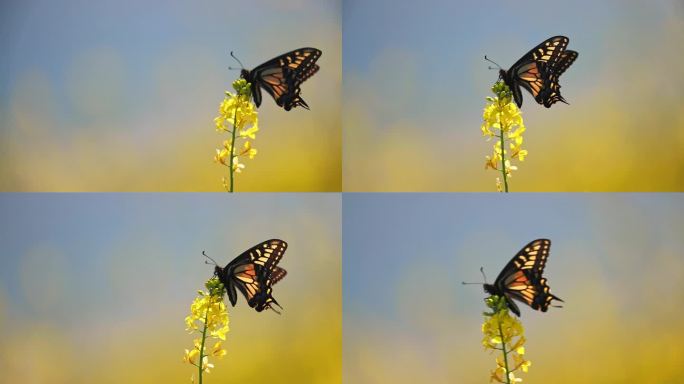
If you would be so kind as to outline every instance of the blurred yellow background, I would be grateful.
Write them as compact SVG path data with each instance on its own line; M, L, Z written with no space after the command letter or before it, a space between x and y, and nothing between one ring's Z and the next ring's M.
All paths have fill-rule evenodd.
M553 294L564 300L563 308L551 308L544 314L520 303L521 319L527 339L525 357L533 362L528 373L520 375L526 383L585 383L608 384L631 383L681 383L681 370L684 365L684 330L681 326L684 298L684 195L678 194L536 194L513 194L502 200L498 194L346 194L344 198L343 318L345 383L487 383L497 355L484 350L481 343L485 293L480 285L461 286L462 281L481 282L480 266L491 283L517 251L534 238L549 238L552 243L544 275Z
M281 316L271 311L255 312L240 294L236 308L228 306L231 327L224 346L228 354L222 359L212 359L215 366L204 383L272 383L276 382L341 383L341 197L327 194L296 194L228 196L217 194L4 194L0 196L0 341L1 382L33 384L88 383L189 383L197 368L182 362L184 349L191 349L194 336L186 333L184 321L196 292L213 273L213 266L204 264L203 251L225 265L247 248L269 238L282 238L290 245L280 264L289 274L274 287L273 295L284 308Z
M560 33L571 38L568 48L580 52L577 60L560 79L562 94L571 105L559 103L549 109L537 104L528 92L523 91L523 116L527 129L523 146L530 152L510 182L511 191L684 191L684 116L680 113L684 102L684 72L678 64L683 62L684 8L681 1L670 0L653 2L594 1L554 2L536 0L524 3L500 1L486 3L438 0L419 5L405 1L376 0L368 1L344 1L343 37L344 191L495 191L496 172L484 170L485 156L491 155L493 142L486 142L480 130L485 99L498 75L482 57L486 54L506 69L541 41Z
M340 116L341 56L340 1L323 2L303 0L285 2L270 0L159 4L153 2L119 1L78 2L72 0L58 3L29 1L0 4L0 46L4 53L0 68L0 191L223 191L221 179L228 169L213 162L213 155L227 137L216 132L213 120L224 95L240 72L228 70L228 66L240 67L229 55L230 50L250 69L278 55L300 47L311 46L321 49L320 71L302 85L302 95L312 110L297 108L289 112L277 107L271 97L266 94L260 110L260 131L252 145L260 151L253 160L247 160L244 172L237 176L237 191L341 191L341 131Z

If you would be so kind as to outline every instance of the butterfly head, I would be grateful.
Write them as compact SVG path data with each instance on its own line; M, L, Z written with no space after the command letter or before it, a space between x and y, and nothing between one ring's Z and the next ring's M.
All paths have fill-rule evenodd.
M507 72L503 69L499 69L499 78L500 80L504 80L506 78L507 74Z
M243 68L240 73L240 77L246 80L250 80L249 79L250 72L247 70Z
M491 284L484 283L483 285L484 291L490 295L499 295L498 289L493 285Z

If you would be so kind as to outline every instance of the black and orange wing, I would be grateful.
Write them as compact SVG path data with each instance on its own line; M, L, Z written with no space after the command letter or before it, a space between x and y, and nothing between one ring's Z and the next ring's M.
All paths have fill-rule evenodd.
M575 51L564 51L570 40L564 36L554 36L541 43L527 53L516 62L506 73L505 81L513 93L514 99L519 108L522 106L522 95L518 87L522 87L532 94L535 99L538 103L549 107L553 102L547 105L547 100L553 92L549 92L549 87L553 85L552 80L550 75L556 71L555 68L563 68L555 78L555 83L557 87L554 91L560 96L559 87L557 80L560 75L572 62L577 56ZM565 56L564 52L574 52L574 57L572 54Z
M544 71L544 82L545 86L538 98L538 102L543 103L545 107L549 108L550 106L559 101L568 104L566 100L560 95L560 89L559 78L576 59L579 54L575 51L570 50L562 52L561 56L552 66L550 63Z
M547 239L538 239L529 243L518 252L504 268L495 281L494 285L500 293L506 296L510 308L516 315L520 316L519 307L510 299L515 299L528 305L534 309L546 312L551 304L552 300L563 301L550 293L550 289L542 275L549 255L551 242Z
M275 267L272 272L270 276L271 282L271 284L275 284L281 280L283 278L284 278L287 273L287 271L279 267Z
M554 74L559 77L568 69L570 65L572 65L578 56L578 52L571 50L566 50L561 53L560 58L555 62L551 69Z
M237 257L221 270L219 277L224 284L231 304L235 306L237 299L236 288L244 295L250 306L259 311L270 307L271 302L277 304L271 295L272 290L271 286L283 278L288 273L277 265L284 255L287 248L287 242L277 239L271 239L256 245L247 250Z
M300 85L306 80L315 74L320 68L316 63L322 54L321 50L306 47L294 50L279 56L264 63L249 72L248 81L252 82L255 104L259 107L261 102L259 87L263 89L273 97L277 105L288 111L294 107L301 106L308 109L308 105L300 96Z

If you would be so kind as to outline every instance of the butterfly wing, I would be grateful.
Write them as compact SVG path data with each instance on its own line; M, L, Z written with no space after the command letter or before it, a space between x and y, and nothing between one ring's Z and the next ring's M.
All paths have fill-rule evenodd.
M275 267L272 272L270 276L271 282L271 284L275 284L283 278L284 278L287 273L287 271L279 267Z
M544 87L535 98L538 103L542 104L547 108L552 107L550 106L559 101L568 104L566 100L561 96L560 91L560 85L558 80L558 76L551 70L545 70L543 75L543 79Z
M513 93L514 99L519 108L522 106L522 95L518 87L524 88L531 93L539 104L544 104L545 99L549 94L546 90L548 82L544 75L546 73L553 73L554 68L561 59L570 39L564 36L556 36L548 39L538 45L523 56L505 73L504 80ZM567 67L573 62L570 60Z
M571 50L566 50L561 53L560 57L557 61L552 67L552 71L558 78L568 69L570 65L572 65L578 56L578 52Z
M235 307L236 299L235 289L239 290L243 294L250 306L259 311L269 307L270 302L275 302L271 295L271 286L284 277L287 272L276 265L282 258L287 247L287 242L277 239L271 239L258 244L247 250L233 260L224 268L222 281L226 287L231 304Z
M518 252L504 268L495 281L494 285L497 291L503 293L509 303L509 307L516 315L520 316L519 307L510 299L515 299L524 303L536 310L546 312L552 300L563 301L551 294L545 279L542 275L549 255L551 242L547 239L538 239L529 243Z
M548 108L555 103L559 101L568 104L566 100L561 96L560 91L559 77L576 59L579 54L575 51L568 50L563 52L557 62L548 65L548 68L543 71L544 83L546 85L538 97L538 101Z
M270 305L274 304L281 308L282 308L272 295L272 285L275 284L274 275L268 273L265 269L258 275L257 280L262 289L257 292L252 297L247 300L250 307L254 308L259 313L265 309L272 309L277 313L281 313L275 309ZM279 278L285 277L283 273ZM278 270L285 272L284 270L280 269Z
M261 93L253 89L262 88L273 97L277 105L288 111L294 107L301 106L308 109L308 105L300 96L300 85L306 80L315 74L320 68L316 63L322 53L319 49L306 47L291 51L268 61L260 65L248 73L247 79L252 83L254 100L257 107L261 105Z

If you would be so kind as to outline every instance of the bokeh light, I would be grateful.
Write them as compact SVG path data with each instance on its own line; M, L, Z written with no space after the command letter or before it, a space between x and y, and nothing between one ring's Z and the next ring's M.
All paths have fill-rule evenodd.
M684 61L684 51L678 48L684 33L684 8L681 1L670 0L646 3L635 1L593 1L553 2L538 0L527 2L492 1L487 3L438 0L421 3L385 0L343 1L343 35L344 191L495 191L496 172L484 171L485 157L491 153L491 142L486 142L479 130L486 96L491 96L490 88L499 74L486 68L492 64L483 60L485 54L506 69L541 41L558 34L570 37L569 48L580 52L577 60L560 79L561 92L571 105L559 103L548 109L538 105L525 90L522 110L527 128L524 146L530 152L511 182L511 191L684 191L684 119L679 112L684 101L684 72L675 64Z
M73 0L56 3L40 1L4 2L0 7L0 47L4 53L0 71L0 190L10 191L223 191L221 180L226 168L213 163L214 152L226 138L215 131L213 121L223 96L240 72L228 70L228 66L240 66L228 55L232 49L248 69L292 49L308 46L322 49L321 70L302 86L302 95L312 110L299 108L286 113L267 96L260 110L261 130L254 145L260 152L237 181L237 191L339 191L341 187L341 54L340 3L303 0L286 4L273 0L159 4L155 2L111 1L84 2Z
M564 308L551 308L544 314L521 304L521 319L526 331L526 358L533 362L529 372L522 377L529 383L618 383L631 382L678 383L684 359L684 347L675 341L684 338L679 322L684 310L684 261L680 252L684 247L684 197L677 194L514 194L502 200L498 194L346 194L343 198L344 232L343 285L343 359L345 383L406 383L425 382L448 383L486 383L496 356L484 350L481 344L485 293L480 285L461 285L461 281L482 282L479 268L483 266L490 283L519 249L535 238L549 238L553 242L545 272L552 293L564 300Z
M213 273L213 266L204 264L203 251L225 264L247 248L271 237L287 240L289 247L280 264L289 274L274 287L273 295L284 308L280 316L270 311L256 313L240 295L237 307L229 307L230 329L224 346L228 354L221 360L216 359L208 382L302 382L322 383L341 382L341 196L322 194L254 194L231 197L221 194L11 194L0 194L0 262L0 366L5 383L59 383L92 382L108 383L189 382L195 368L182 362L183 350L192 346L193 336L186 333L184 321L196 292Z

